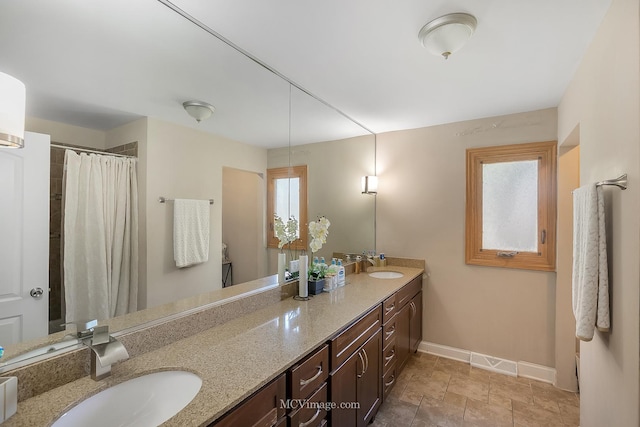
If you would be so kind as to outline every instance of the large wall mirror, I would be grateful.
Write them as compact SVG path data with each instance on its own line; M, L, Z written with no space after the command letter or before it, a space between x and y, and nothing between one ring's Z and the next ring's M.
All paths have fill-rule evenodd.
M138 160L140 231L139 308L156 307L221 288L225 276L222 243L227 244L227 255L233 265L233 275L228 284L248 281L276 273L276 251L265 248L266 198L265 174L268 168L303 164L308 166L308 212L310 221L323 214L332 221L327 243L318 254L330 258L333 252L360 252L375 248L375 197L361 194L360 177L375 172L375 136L343 114L227 44L159 1L103 0L89 4L81 0L54 2L43 0L13 0L3 5L0 20L0 70L21 79L27 86L27 130L52 135L52 142L85 146L99 152L135 142ZM188 269L177 269L173 260L171 206L159 203L157 197L215 199L211 209L211 248L208 262ZM0 344L6 348L9 356L64 337L64 331L23 343L13 343L14 333L2 328L7 322L0 313ZM213 118L198 124L184 112L181 104L188 99L201 99L217 107ZM0 286L0 304L5 304L13 290ZM51 234L51 252L60 252L54 241L58 236ZM60 212L52 208L52 222L60 221ZM52 207L59 191L51 188ZM59 276L59 266L49 271L51 276ZM58 325L65 319L49 319ZM63 298L58 289L55 299Z

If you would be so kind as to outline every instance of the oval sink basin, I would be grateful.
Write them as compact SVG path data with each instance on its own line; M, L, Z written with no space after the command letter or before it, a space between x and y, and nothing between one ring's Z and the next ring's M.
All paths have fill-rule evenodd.
M392 271L378 271L370 273L369 272L369 276L374 278L381 279L395 279L400 278L404 276L403 273Z
M202 384L201 378L193 373L184 371L163 371L140 376L111 387L83 401L61 416L51 427L59 427L85 426L97 427L134 426L138 427L147 426L158 426L182 410L198 393Z

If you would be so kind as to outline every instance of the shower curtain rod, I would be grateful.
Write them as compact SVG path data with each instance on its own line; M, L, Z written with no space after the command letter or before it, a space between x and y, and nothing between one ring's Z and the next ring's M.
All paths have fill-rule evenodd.
M119 157L123 157L137 159L137 157L133 156L126 155L113 153L104 152L93 150L82 148L75 147L71 146L67 146L56 144L50 144L51 147L56 148L67 149L75 151L91 153L103 155L107 155Z

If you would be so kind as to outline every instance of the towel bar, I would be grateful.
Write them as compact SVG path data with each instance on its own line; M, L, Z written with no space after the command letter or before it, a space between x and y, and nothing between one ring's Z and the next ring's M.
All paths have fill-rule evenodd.
M160 196L158 200L159 200L159 203L167 203L165 202L175 201L175 199L171 199ZM209 199L209 204L212 205L214 204L214 200L213 199Z

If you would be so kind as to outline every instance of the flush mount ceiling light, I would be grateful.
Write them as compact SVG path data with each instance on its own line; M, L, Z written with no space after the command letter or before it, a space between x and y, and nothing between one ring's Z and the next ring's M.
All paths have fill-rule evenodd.
M476 29L477 21L475 17L469 14L463 13L452 13L435 19L426 24L419 32L419 39L424 47L436 56L443 56L446 60L453 53L462 48L468 39L469 39Z
M24 144L25 112L25 104L26 92L25 85L17 79L9 75L0 72L0 147L23 148Z
M182 104L184 108L191 117L193 117L199 124L199 122L208 118L214 113L215 107L208 103L201 101L187 101Z

